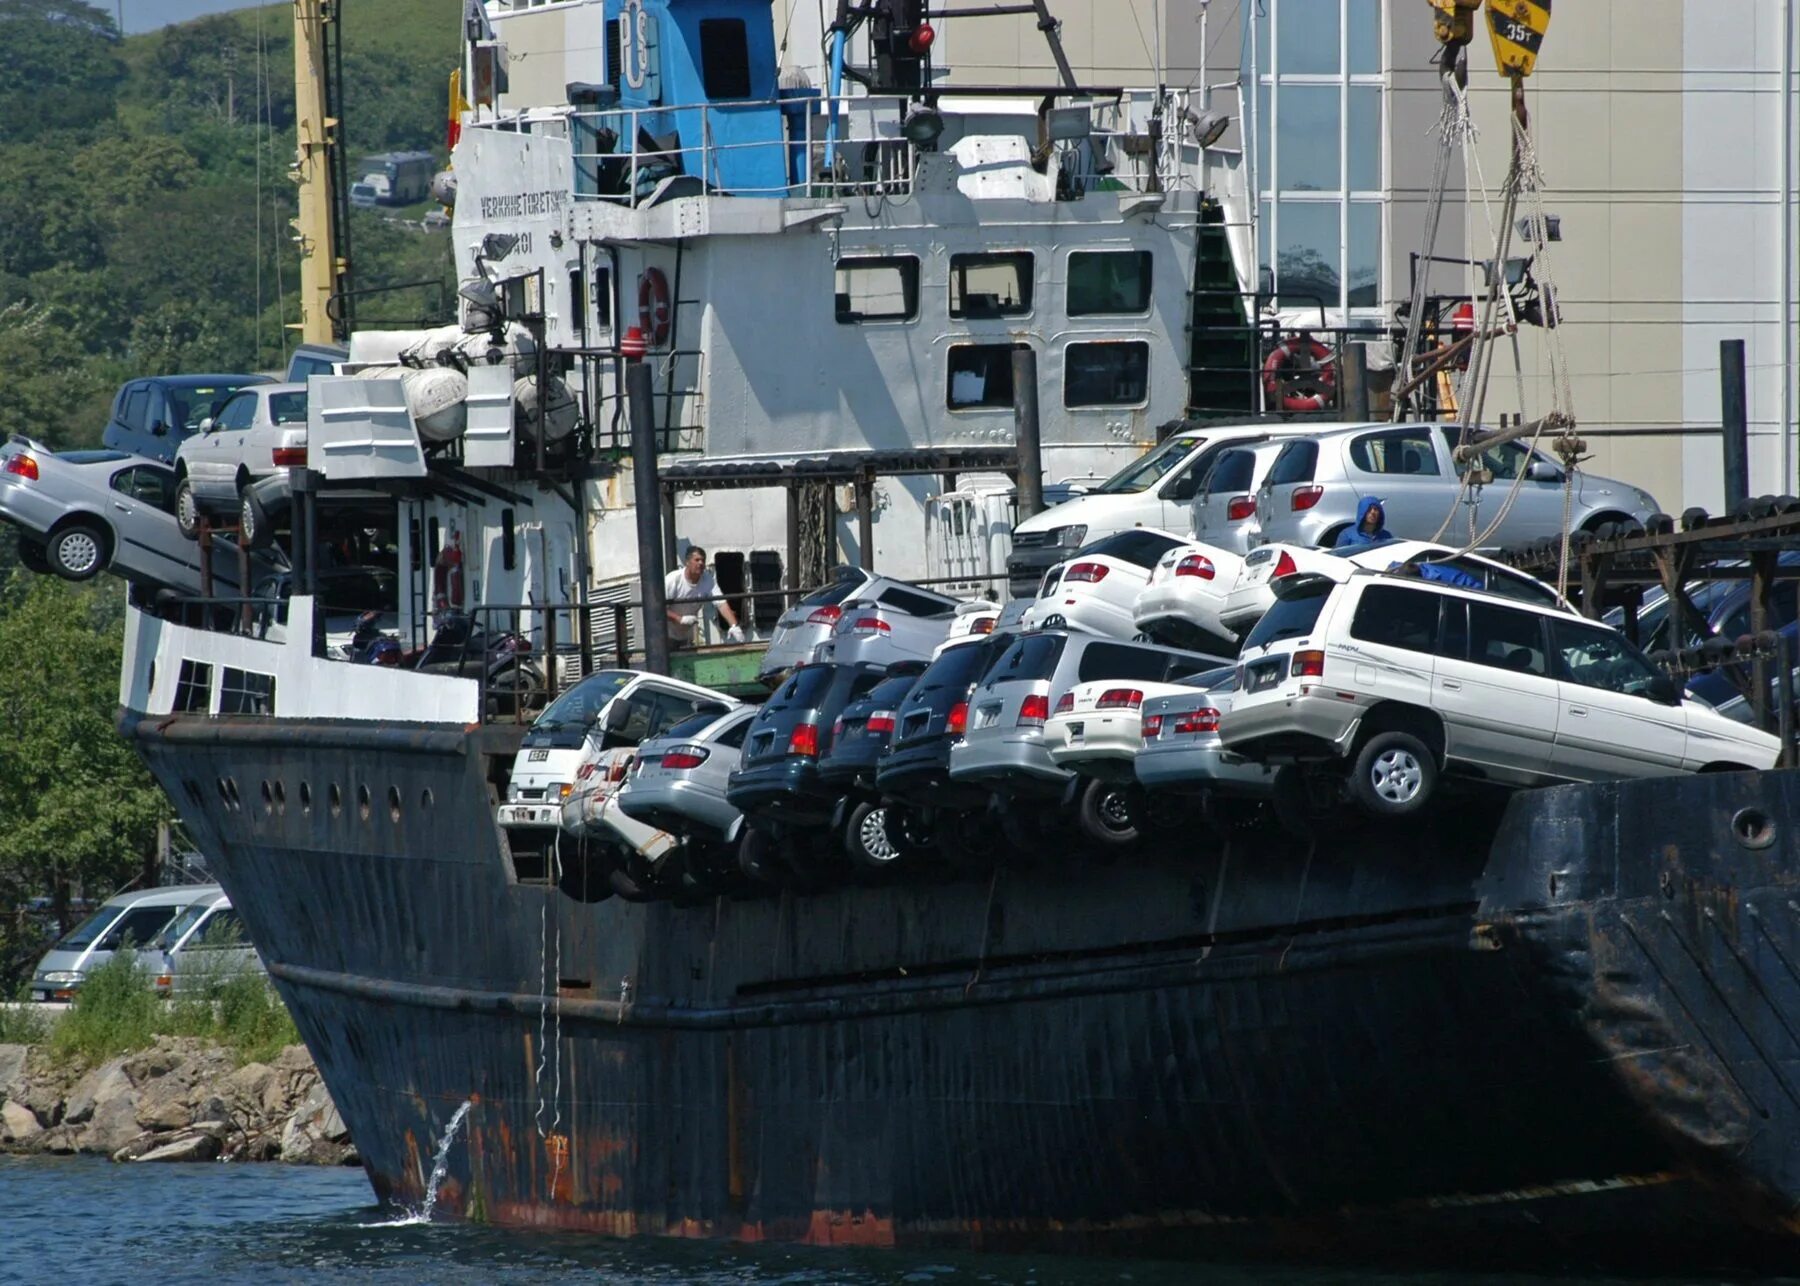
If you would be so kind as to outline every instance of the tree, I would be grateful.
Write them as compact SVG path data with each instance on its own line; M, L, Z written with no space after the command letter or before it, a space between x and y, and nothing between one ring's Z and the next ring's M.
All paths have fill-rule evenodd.
M109 14L80 0L0 0L0 121L10 137L29 139L44 133L83 130L111 119L125 68L117 53L118 33Z

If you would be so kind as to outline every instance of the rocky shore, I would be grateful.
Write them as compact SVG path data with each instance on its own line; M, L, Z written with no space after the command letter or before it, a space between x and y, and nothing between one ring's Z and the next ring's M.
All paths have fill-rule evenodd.
M0 1044L0 1152L101 1155L123 1162L243 1160L325 1165L356 1164L359 1157L305 1047L289 1045L272 1062L239 1064L230 1051L199 1039L162 1036L150 1047L89 1068L59 1066L40 1047Z

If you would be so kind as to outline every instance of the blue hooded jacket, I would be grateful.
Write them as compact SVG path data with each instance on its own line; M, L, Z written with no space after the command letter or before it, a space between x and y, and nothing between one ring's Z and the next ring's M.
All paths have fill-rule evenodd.
M1385 528L1385 509L1381 499L1371 496L1366 496L1360 500L1354 525L1341 533L1335 543L1336 548L1364 546L1391 539L1393 535ZM1364 530L1365 521L1371 510L1378 511L1379 517L1377 529L1372 534Z

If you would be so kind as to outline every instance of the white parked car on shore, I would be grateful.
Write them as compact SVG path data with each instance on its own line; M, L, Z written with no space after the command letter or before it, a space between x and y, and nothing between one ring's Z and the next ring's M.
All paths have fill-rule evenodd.
M1061 695L1044 727L1043 741L1053 763L1062 768L1102 780L1134 781L1133 762L1143 743L1141 728L1142 706L1151 699L1188 691L1175 683L1143 680L1102 680L1078 684Z
M1446 771L1515 786L1650 777L1687 772L1769 769L1778 761L1779 741L1684 698L1676 681L1653 666L1620 632L1550 605L1398 574L1366 571L1345 563L1336 575L1289 576L1279 583L1277 601L1246 639L1240 662L1240 688L1220 726L1224 749L1263 761L1293 765L1283 773L1346 779L1351 798L1377 816L1403 817L1425 806Z

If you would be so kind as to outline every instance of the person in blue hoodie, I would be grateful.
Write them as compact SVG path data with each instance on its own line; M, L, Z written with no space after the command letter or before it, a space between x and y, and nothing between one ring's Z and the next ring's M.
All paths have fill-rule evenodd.
M1385 511L1380 499L1372 496L1365 496L1359 503L1355 525L1341 533L1335 543L1336 548L1365 546L1392 539L1392 535L1385 527Z

